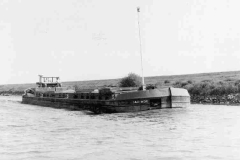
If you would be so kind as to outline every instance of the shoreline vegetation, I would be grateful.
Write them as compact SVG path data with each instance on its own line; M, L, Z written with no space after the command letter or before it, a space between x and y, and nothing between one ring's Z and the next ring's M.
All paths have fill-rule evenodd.
M240 105L240 71L231 71L229 72L223 72L205 73L195 74L181 75L165 76L145 77L145 83L147 84L147 88L152 88L153 86L157 88L166 87L170 86L178 88L183 88L187 89L191 97L191 103L196 104L215 104L236 105ZM80 81L62 82L63 86L72 87L76 89L98 88L101 87L114 87L119 86L119 81L122 79L111 79L109 80L102 80ZM13 95L22 95L25 89L30 88L34 88L36 84L32 83L30 84L14 84L0 85L0 95L4 96Z

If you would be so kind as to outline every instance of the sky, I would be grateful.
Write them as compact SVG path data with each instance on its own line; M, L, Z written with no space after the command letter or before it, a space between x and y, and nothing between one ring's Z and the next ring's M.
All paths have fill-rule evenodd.
M142 75L140 49L142 49L143 67L144 76L154 76L187 74L211 72L232 71L240 70L240 22L238 18L240 2L239 0L188 0L181 1L177 0L100 0L0 0L0 84L36 83L39 74L46 76L59 76L62 81L77 81L120 78L125 76L131 72ZM140 29L142 46L140 48L139 34L139 27ZM138 26L138 16L137 7L140 7L139 18L139 22L140 26Z

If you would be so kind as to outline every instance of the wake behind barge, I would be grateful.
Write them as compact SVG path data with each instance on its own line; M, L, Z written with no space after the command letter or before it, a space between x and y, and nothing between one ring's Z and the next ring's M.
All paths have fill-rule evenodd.
M58 81L60 77L44 77L40 76L39 81L36 88L30 88L25 90L25 93L22 97L22 103L26 104L30 104L49 107L69 109L72 110L88 110L97 114L102 113L110 113L131 112L146 111L146 110L166 108L187 107L190 103L190 97L188 91L184 89L170 87L161 89L139 90L135 87L120 88L116 87L106 87L95 89L74 90L67 87L62 87ZM56 80L54 83L54 79Z

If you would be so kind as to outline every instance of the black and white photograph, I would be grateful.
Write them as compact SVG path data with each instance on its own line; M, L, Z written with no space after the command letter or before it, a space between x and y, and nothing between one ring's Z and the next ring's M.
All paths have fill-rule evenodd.
M240 14L240 0L170 0L166 1L160 0L0 0L0 160L240 160L240 22L237 18Z

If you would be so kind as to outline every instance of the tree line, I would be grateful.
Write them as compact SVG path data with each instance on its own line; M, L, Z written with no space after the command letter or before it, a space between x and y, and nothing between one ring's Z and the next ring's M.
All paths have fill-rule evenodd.
M157 88L155 87L160 84L163 86L171 86L177 88L182 88L187 89L190 95L197 95L206 96L210 95L210 96L214 95L218 95L219 96L229 94L240 93L240 80L235 80L235 81L228 79L224 81L204 80L197 82L191 80L183 81L177 81L172 83L171 84L169 80L166 80L162 83L158 82L157 84L149 84L147 85L147 89ZM134 73L129 73L127 76L121 79L120 80L118 85L121 87L140 87L139 89L141 90L141 77L138 75Z

